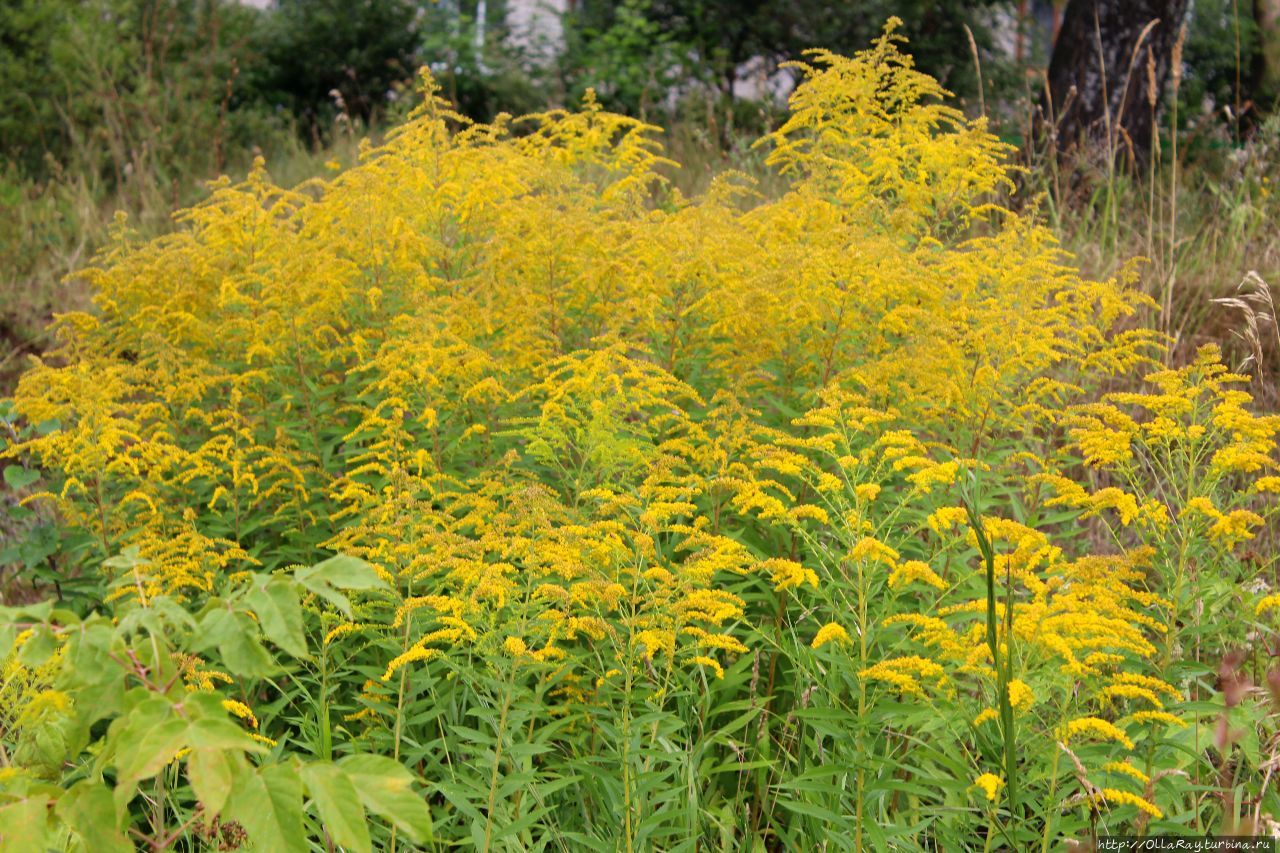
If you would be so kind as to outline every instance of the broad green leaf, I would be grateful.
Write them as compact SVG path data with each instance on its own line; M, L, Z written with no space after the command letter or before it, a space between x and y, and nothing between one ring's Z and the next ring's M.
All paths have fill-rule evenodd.
M99 721L121 713L127 683L120 676L119 670L114 670L109 678L104 678L101 682L75 688L75 701L76 737L88 738L89 728Z
M47 621L51 616L54 608L55 600L48 599L33 604L10 607L0 607L0 624L8 624L19 621L28 622L40 622Z
M8 853L44 853L49 829L47 816L49 797L43 794L33 794L16 801L0 806L0 849Z
M266 746L254 739L237 724L228 719L220 719L206 718L192 721L189 725L188 743L192 748L226 750L238 750L257 753L267 752Z
M69 665L66 669L76 685L99 684L108 680L118 680L121 675L121 669L110 657L110 649L114 634L109 626L101 622L84 625L70 635L67 645L67 660Z
M371 846L364 810L353 782L341 769L328 762L316 762L303 767L301 773L303 781L316 806L325 829L337 844L360 853L369 853Z
M293 767L285 765L270 765L241 775L236 779L223 811L225 818L239 822L246 830L255 849L272 853L306 853L307 847L303 824L302 800L303 790L301 778Z
M198 749L231 749L259 753L268 751L261 743L250 736L237 721L232 719L221 694L209 692L198 691L188 694L182 701L183 711L190 721L189 746Z
M228 641L240 628L237 622L235 613L228 607L224 601L218 600L215 606L210 607L200 616L196 632L191 641L191 650L197 652L216 647Z
M254 621L244 614L233 614L233 620L238 629L234 631L219 644L218 651L227 669L233 674L249 677L265 677L277 672L279 668L258 637L258 631Z
M307 586L307 589L332 604L336 610L349 619L353 617L353 612L350 600L336 589L325 584L317 584L313 586Z
M337 609L349 618L353 615L350 602L338 589L353 589L357 590L381 588L386 585L372 566L363 560L345 555L339 555L308 568L299 569L295 573L296 580L306 589L330 602Z
M172 626L183 628L192 633L196 630L197 624L190 612L178 602L167 596L162 596L151 600L150 609Z
M203 805L210 816L219 814L223 808L231 791L241 763L234 752L216 749L194 749L187 760L187 778L198 799Z
M149 565L151 561L140 556L140 550L137 545L127 547L119 554L111 557L103 561L103 566L124 572L132 569Z
M32 634L20 647L17 657L19 662L27 668L35 668L47 662L57 648L56 638L51 630L47 626L41 625L34 628Z
M84 850L112 852L134 850L134 846L120 829L111 792L106 786L83 779L72 787L59 799L55 808L56 813L81 839Z
M301 658L306 657L307 653L301 607L297 594L290 582L273 579L265 584L253 587L245 598L245 604L255 612L267 638L293 656Z
M186 720L176 717L172 717L154 726L144 727L130 726L119 734L116 763L120 785L131 784L151 777L175 759L176 753L188 744L189 725Z
M406 833L415 842L424 843L432 837L432 821L430 811L423 799L413 789L413 777L405 767L388 757L358 753L341 759L337 764L352 781L363 804L369 811L385 818Z
M294 575L300 583L309 589L313 589L313 584L324 583L340 589L355 590L365 590L385 587L385 583L371 564L358 558L346 555L337 555L311 567L297 570Z
M20 465L13 464L5 467L3 474L5 482L13 489L20 490L32 484L40 478L40 471L27 469Z

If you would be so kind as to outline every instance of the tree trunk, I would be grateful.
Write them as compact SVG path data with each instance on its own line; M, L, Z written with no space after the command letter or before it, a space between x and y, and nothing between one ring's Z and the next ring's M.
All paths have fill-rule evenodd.
M1061 155L1080 145L1099 144L1117 160L1137 165L1145 162L1150 152L1154 117L1176 53L1181 56L1180 33L1186 14L1189 0L1069 0L1052 52L1047 83L1047 94L1042 103L1044 129Z
M1260 36L1262 67L1260 77L1260 90L1263 97L1274 98L1280 90L1280 0L1259 0L1255 4L1255 16ZM1271 108L1272 104L1264 102L1258 105L1265 110Z

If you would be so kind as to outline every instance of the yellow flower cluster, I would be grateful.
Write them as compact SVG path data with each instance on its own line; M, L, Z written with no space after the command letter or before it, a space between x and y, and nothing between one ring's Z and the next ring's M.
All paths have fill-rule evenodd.
M1159 819L1163 817L1163 812L1156 806L1140 796L1122 790L1111 788L1104 788L1092 797L1095 805L1131 805L1136 807L1141 811L1154 818Z
M939 99L946 93L899 51L893 24L871 49L848 59L818 50L803 64L790 118L760 143L790 183L765 199L744 175L723 174L696 200L668 188L655 127L606 112L592 96L577 109L475 125L450 110L429 75L411 119L351 168L289 190L275 185L261 162L242 183L223 182L166 237L143 242L124 224L91 273L96 309L58 320L59 348L23 376L14 399L30 436L7 453L28 455L49 472L50 489L31 499L54 501L117 597L169 594L198 603L253 568L282 569L336 550L368 560L388 585L321 623L323 653L381 642L354 719L374 719L388 693L414 675L480 665L554 683L557 702L604 702L619 689L725 688L740 657L765 656L770 697L846 665L863 711L882 699L936 702L978 727L1000 719L1006 701L1020 727L1046 718L1042 740L1134 746L1127 725L1178 724L1179 691L1152 673L1175 654L1168 628L1187 614L1164 574L1193 570L1195 545L1229 551L1275 519L1280 419L1251 414L1248 396L1211 349L1185 368L1160 370L1161 337L1131 325L1140 306L1132 268L1103 283L1075 275L1049 231L990 202L1012 179L1007 145ZM1144 799L1103 788L1098 797L1158 814ZM1006 781L985 773L975 782L991 802ZM1086 549L1102 528L1115 533L1117 548ZM190 684L207 690L220 674L193 669ZM1110 390L1149 370L1143 392ZM789 645L827 650L782 663ZM992 545L991 577L974 555ZM252 726L251 709L227 706Z
M1058 733L1060 738L1065 742L1069 743L1077 738L1090 737L1095 739L1116 741L1131 750L1134 745L1132 741L1124 731L1112 723L1096 717L1083 717L1069 721Z
M974 785L982 790L985 796L988 801L994 801L1000 788L1005 784L1000 777L990 773L982 773L975 780Z
M818 649L830 642L846 643L850 641L846 630L837 623L832 623L828 623L821 627L815 636L811 644L811 648Z

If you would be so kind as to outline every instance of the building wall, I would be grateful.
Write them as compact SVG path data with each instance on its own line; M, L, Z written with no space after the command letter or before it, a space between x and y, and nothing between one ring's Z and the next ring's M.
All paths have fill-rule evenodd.
M564 46L564 35L560 16L571 8L570 0L507 0L506 20L513 46L522 50L530 58L548 61L554 58Z

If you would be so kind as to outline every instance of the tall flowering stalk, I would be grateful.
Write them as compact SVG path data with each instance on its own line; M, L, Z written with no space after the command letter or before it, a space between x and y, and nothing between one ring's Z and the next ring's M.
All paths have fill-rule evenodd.
M1018 817L1018 788L1016 736L1010 686L1013 680L1014 635L1013 626L1014 601L1011 563L1006 563L1006 575L1004 579L1004 601L997 605L995 553L981 517L972 502L966 502L965 507L985 568L986 592L986 641L995 670L999 719L1003 745L1004 785L1007 790L1010 819ZM1003 614L1003 644L997 626Z

